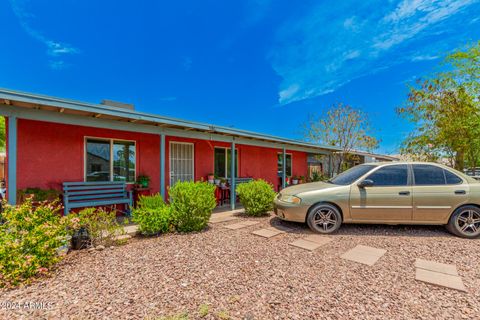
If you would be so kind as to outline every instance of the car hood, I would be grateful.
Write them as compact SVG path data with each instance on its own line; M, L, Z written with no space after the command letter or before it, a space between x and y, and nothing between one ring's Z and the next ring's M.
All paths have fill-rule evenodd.
M338 185L322 182L311 182L313 183L308 183L297 185L291 186L284 189L280 192L283 195L295 195L306 192L312 191L316 191L326 189L330 189L338 187Z

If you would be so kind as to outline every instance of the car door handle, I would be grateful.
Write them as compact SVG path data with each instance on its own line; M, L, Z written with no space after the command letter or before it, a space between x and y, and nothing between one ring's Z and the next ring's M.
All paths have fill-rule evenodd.
M466 194L466 191L464 190L455 190L454 193L459 195Z
M401 191L400 190L399 195L403 195L407 196L410 195L410 191Z

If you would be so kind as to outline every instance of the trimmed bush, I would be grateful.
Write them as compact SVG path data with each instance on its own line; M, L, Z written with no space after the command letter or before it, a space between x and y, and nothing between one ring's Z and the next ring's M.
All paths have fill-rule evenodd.
M33 208L31 199L27 199L24 203L18 206L12 206L4 204L4 209L2 215L4 223L0 225L0 287L8 287L13 286L25 281L34 276L48 272L50 268L62 258L58 253L58 249L63 246L67 245L68 241L66 228L64 220L61 216L61 208L58 203L42 204Z
M65 217L68 222L69 229L73 230L74 232L84 228L89 234L92 246L96 246L100 245L109 246L117 243L117 237L125 233L122 225L117 222L115 211L107 211L103 209L93 208L89 207L82 210L78 213L72 213Z
M137 208L132 211L132 215L133 221L139 226L139 230L142 234L147 235L156 235L156 234L169 232L171 229L171 210L169 206L164 205L159 207L154 208L142 207Z
M216 205L215 190L215 185L204 182L177 182L169 191L172 220L175 227L179 232L201 231L206 227L210 218L212 212Z
M160 208L165 206L165 203L162 197L159 193L156 194L148 196L140 196L138 201L137 204L137 208L148 209L155 209Z
M264 214L273 209L273 201L276 195L271 184L263 180L260 179L240 184L236 187L236 191L239 197L241 203L245 209L245 214L253 216L259 216Z

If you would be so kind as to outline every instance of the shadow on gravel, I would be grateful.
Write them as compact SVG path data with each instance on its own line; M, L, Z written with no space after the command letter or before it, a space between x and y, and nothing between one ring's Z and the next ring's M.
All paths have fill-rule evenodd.
M461 239L449 233L444 226L420 225L393 225L371 224L342 224L339 230L330 236L371 236L414 237L440 237ZM309 234L312 232L305 223L301 223L284 221L274 216L270 221L270 225L274 227L277 226L291 228L294 233L302 233Z

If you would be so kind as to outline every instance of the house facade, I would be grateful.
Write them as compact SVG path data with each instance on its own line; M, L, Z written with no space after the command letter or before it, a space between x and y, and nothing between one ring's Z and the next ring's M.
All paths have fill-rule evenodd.
M340 149L257 133L143 113L118 104L94 104L2 89L0 93L0 115L5 117L7 134L6 171L7 197L10 203L15 204L18 190L29 188L56 189L61 191L63 182L101 181L124 181L131 189L138 176L149 176L151 193L160 192L165 198L169 186L178 181L193 180L207 180L207 175L214 174L219 178L261 178L271 183L277 190L284 187L290 176L309 176L309 159L316 155L327 157ZM231 193L235 195L235 179L231 183ZM236 205L232 199L232 208Z

